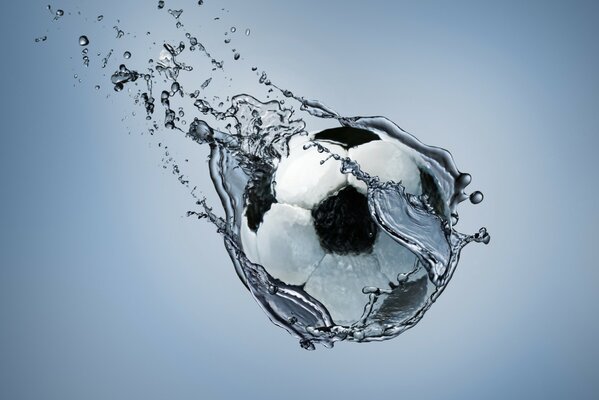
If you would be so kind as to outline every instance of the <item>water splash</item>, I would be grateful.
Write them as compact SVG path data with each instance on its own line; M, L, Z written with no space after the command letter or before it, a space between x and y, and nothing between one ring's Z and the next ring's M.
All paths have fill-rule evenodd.
M185 32L186 43L163 43L156 60L150 59L144 70L121 64L109 78L116 93L128 87L135 104L141 104L145 110L145 119L149 122L148 133L153 136L163 127L180 133L198 145L210 147L208 170L221 201L224 215L220 217L197 192L165 145L159 144L164 150L163 162L197 201L198 209L188 214L211 222L221 236L239 277L272 321L298 338L302 348L313 349L316 342L330 348L337 341L367 342L393 338L415 325L438 298L450 281L458 264L462 249L471 242L489 243L490 237L484 228L471 235L460 233L454 228L459 219L458 205L469 198L473 205L483 201L483 193L476 191L468 195L464 190L471 182L471 176L458 170L450 153L443 149L426 145L388 119L381 117L346 117L318 101L298 95L271 82L266 72L250 67L258 76L258 84L266 86L275 99L264 102L248 94L241 94L225 99L207 96L206 91L213 80L226 78L215 75L203 79L199 87L185 90L180 77L195 70L178 59L186 50L199 52L209 60L211 71L200 69L200 73L224 71L224 62L213 57L191 32ZM307 151L314 146L323 157L321 164L337 162L341 173L365 184L369 215L383 233L417 257L410 270L399 273L389 287L365 286L360 290L364 298L362 315L351 323L338 323L327 308L301 285L290 285L269 274L269 266L250 261L241 236L241 227L250 194L265 185L264 177L271 177L282 159L289 155L289 142L301 137L308 141L304 147ZM408 192L401 182L385 181L364 171L357 162L346 155L337 154L315 139L305 117L315 117L337 127L370 132L385 140L400 143L417 156L421 166L440 193L435 199L428 194L415 195ZM88 36L81 35L79 39L85 66L89 65ZM177 28L182 28L183 10L168 9L168 13L177 21ZM99 63L103 70L108 64L114 49L109 49ZM174 99L188 100L193 108L175 107ZM240 52L233 48L233 59L242 63ZM125 51L122 57L131 62L131 51ZM125 33L114 25L118 39ZM237 29L233 26L224 35L235 34ZM157 7L160 11L166 4L161 0ZM287 104L286 100L299 107L299 111ZM155 111L162 106L163 116ZM251 36L248 27L244 36Z
M325 307L300 287L288 285L268 275L268 267L252 263L243 253L240 237L241 211L253 174L264 169L272 168L271 163L286 154L286 146L261 148L261 145L271 146L278 140L285 144L292 136L303 134L303 121L296 121L296 130L289 131L287 123L270 132L260 128L261 124L241 122L234 142L231 135L213 130L206 125L202 125L202 135L189 135L213 144L210 160L211 174L224 206L226 217L220 222L231 221L221 233L239 275L275 323L300 338L302 343L320 343L328 347L338 340L365 341L381 340L394 337L415 325L445 289L457 266L462 249L470 242L488 243L490 238L484 227L474 235L461 234L454 229L448 215L457 215L456 206L467 197L463 191L471 179L458 171L449 153L442 149L426 146L385 118L379 117L342 118L317 102L302 101L310 114L324 118L335 118L341 125L373 131L381 135L388 135L419 151L434 172L440 186L444 188L446 210L436 212L425 195L420 197L408 194L400 183L384 182L362 171L356 162L331 153L327 148L314 141L305 147L315 146L328 157L342 162L342 172L356 177L368 185L368 203L372 217L395 240L418 256L418 263L413 272L398 278L397 286L391 290L382 288L364 288L363 293L368 295L363 316L351 326L336 324ZM245 95L233 100L253 107L243 112L234 106L229 114L238 121L247 121L248 112L255 120L284 118L284 110L278 101L275 107L265 110L258 101ZM405 304L406 298L418 300Z

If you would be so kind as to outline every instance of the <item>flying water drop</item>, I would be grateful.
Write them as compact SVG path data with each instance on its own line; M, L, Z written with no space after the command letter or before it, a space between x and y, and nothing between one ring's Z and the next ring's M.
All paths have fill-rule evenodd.
M177 10L175 10L169 9L168 12L170 14L176 19L180 19L179 18L183 12L183 9Z
M484 198L484 197L483 193L479 191L472 192L469 198L471 203L474 204L478 204L482 202Z

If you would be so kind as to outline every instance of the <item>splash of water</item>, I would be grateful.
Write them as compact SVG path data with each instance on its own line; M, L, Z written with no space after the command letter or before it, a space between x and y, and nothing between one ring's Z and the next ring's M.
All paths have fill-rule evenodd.
M335 118L341 125L364 129L389 136L419 151L434 173L440 187L444 188L446 210L441 213L436 212L425 195L420 197L409 194L400 183L382 182L376 177L363 172L355 161L331 153L327 148L314 141L305 147L317 146L322 153L329 153L330 157L342 162L342 172L356 177L368 185L368 204L372 218L394 239L417 255L419 261L412 272L398 277L398 285L391 290L382 288L364 288L363 293L368 295L363 315L358 322L349 326L336 324L325 307L300 287L285 284L269 275L267 266L252 263L243 252L240 236L240 227L245 196L254 172L272 168L273 163L288 152L285 145L291 137L305 133L301 122L290 123L288 115L278 102L271 102L269 108L246 94L235 98L227 114L238 122L237 134L233 135L214 130L204 123L198 122L199 131L189 135L198 141L211 143L210 171L224 206L226 218L216 221L210 211L205 209L199 215L213 221L225 238L225 245L241 278L273 322L299 337L304 347L313 347L308 343L320 343L328 347L338 340L366 341L381 340L395 337L418 322L447 286L457 266L462 248L471 242L489 243L489 236L484 227L474 235L461 234L452 227L450 215L457 215L457 204L468 198L463 191L470 181L469 176L459 172L449 153L442 149L426 146L385 118L379 117L342 118L316 102L306 102L305 106L312 114L324 118ZM280 126L265 124L268 129L261 129L263 119L285 121ZM411 303L405 299L418 299Z
M464 189L471 183L471 176L458 170L450 153L441 148L428 146L384 117L344 117L318 101L299 96L272 83L264 71L259 74L258 83L277 91L283 98L263 102L247 94L236 95L215 105L204 93L215 77L208 77L195 91L186 91L180 83L180 75L193 72L193 67L180 61L180 55L187 49L183 40L177 44L164 43L157 60L149 60L145 73L123 64L109 77L115 91L120 93L127 86L145 82L134 96L135 102L143 104L152 136L158 129L154 91L158 87L164 114L162 124L165 128L180 132L197 144L210 147L208 170L221 201L224 215L220 217L204 199L196 195L195 186L191 192L200 210L190 211L189 215L210 221L221 235L239 277L272 321L298 338L302 347L313 350L315 342L330 347L336 342L344 340L360 342L383 340L397 336L417 323L445 289L457 267L462 249L471 242L489 243L489 235L484 228L471 236L454 230L458 220L457 205L468 199L475 205L483 200L483 194L477 191L467 195ZM256 177L273 173L281 159L288 155L290 141L298 137L310 138L304 149L315 147L323 156L322 164L338 161L341 173L355 178L366 185L369 216L385 234L417 256L412 269L399 274L390 288L363 286L364 308L363 315L351 324L339 324L332 318L330 310L301 286L287 284L268 273L269 266L252 262L246 253L240 231L249 192L257 185ZM371 132L382 138L400 143L416 154L441 194L441 200L410 194L400 182L384 181L363 171L358 162L346 156L336 154L310 137L304 118L308 116L329 121L336 126ZM191 52L197 50L210 60L212 71L224 69L224 62L213 58L196 36L187 31L185 35ZM165 164L171 164L173 172L184 186L191 187L189 179L182 173L165 146ZM171 100L176 97L190 100L193 104L193 111L173 108ZM168 13L177 21L176 29L182 28L183 10L168 9ZM87 46L91 40L85 35L80 35L79 44L84 47L84 65L89 65ZM109 49L101 63L102 70L108 65L113 50ZM287 98L299 106L300 113L285 104ZM131 51L124 51L123 59L131 60ZM122 38L125 33L116 26L117 38ZM164 1L158 1L158 9L164 9ZM240 54L234 50L234 60L239 60ZM188 125L185 115L194 115ZM237 29L232 27L228 30L233 34ZM208 117L217 123L207 123ZM251 35L248 27L244 36Z

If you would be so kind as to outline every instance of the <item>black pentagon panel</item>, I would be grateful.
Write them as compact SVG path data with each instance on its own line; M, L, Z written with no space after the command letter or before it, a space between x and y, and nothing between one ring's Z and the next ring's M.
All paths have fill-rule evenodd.
M440 217L445 218L445 202L434 179L432 175L420 168L420 175L422 190L423 194L427 195L429 199L429 202L432 207L434 212Z
M376 140L380 140L379 136L367 130L349 127L340 127L329 129L317 133L314 137L315 140L325 140L334 142L347 149L361 145Z
M265 213L271 208L272 204L277 202L272 190L272 180L274 176L273 168L268 165L263 165L255 170L253 175L248 184L245 191L246 215L249 227L252 231L256 232L263 219Z
M312 216L314 220L314 224L321 245L325 251L338 254L371 253L378 231L378 227L370 215L366 196L360 193L352 186L347 186L334 195L327 198L312 210Z

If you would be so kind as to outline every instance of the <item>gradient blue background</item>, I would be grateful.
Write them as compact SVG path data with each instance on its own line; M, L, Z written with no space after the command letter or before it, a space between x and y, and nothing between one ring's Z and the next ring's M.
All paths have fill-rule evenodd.
M302 351L295 340L271 324L238 280L220 241L212 226L183 217L194 202L171 174L163 171L156 139L141 135L127 95L111 96L107 78L81 66L78 34L90 33L92 53L115 47L110 73L120 61L123 47L110 30L118 17L124 30L143 34L126 42L138 61L158 50L162 38L180 38L171 17L156 10L156 1L53 2L73 15L53 23L41 0L3 3L0 28L3 36L0 231L0 399L266 399L343 398L504 399L508 398L595 399L599 396L599 297L597 256L597 132L599 124L599 3L591 1L453 2L206 0L202 9L193 1L167 1L166 8L185 7L184 21L225 65L234 81L217 90L265 95L248 66L256 64L278 84L330 105L344 115L386 115L426 143L449 148L461 170L473 173L472 190L481 189L487 197L480 206L463 205L459 229L470 233L486 225L493 236L490 246L469 246L448 289L418 326L392 341L362 345L346 343L313 352ZM223 32L234 25L253 34L236 42L244 58L233 67L230 50L222 45ZM202 149L188 150L198 162L197 178L211 200ZM104 13L104 43L93 18ZM197 69L197 86L210 72ZM149 29L158 47L142 36ZM34 43L33 38L48 34L46 43ZM222 20L212 20L223 7Z

